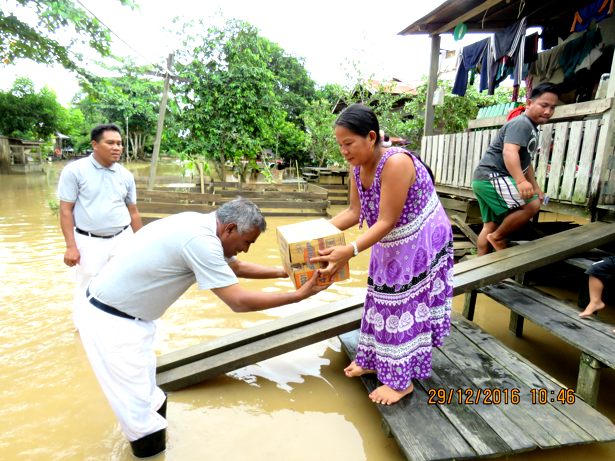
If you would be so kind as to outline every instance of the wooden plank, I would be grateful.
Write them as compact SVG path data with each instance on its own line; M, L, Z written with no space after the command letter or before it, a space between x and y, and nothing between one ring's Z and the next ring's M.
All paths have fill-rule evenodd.
M548 396L557 395L560 390L566 387L546 374L533 364L518 354L509 349L499 341L468 322L462 322L460 316L454 315L453 322L458 331L462 332L468 339L476 344L497 361L509 372L513 374L531 389L546 389ZM604 442L613 440L615 433L615 428L612 422L606 417L602 415L578 398L573 405L562 403L556 399L549 403L566 417L572 420L584 431L589 434L598 442Z
M451 143L454 143L454 139L449 135L444 135L444 148L442 160L441 173L441 182L444 184L450 184L448 178L448 172L450 160Z
M465 223L460 217L460 216L454 213L450 213L449 217L453 224L458 227L461 232L471 241L474 246L476 246L478 237L476 233L472 230L470 226Z
M583 126L583 121L576 121L571 123L568 147L565 159L564 171L562 181L560 193L557 199L562 200L571 201L578 167L578 161L580 152Z
M516 424L512 424L505 414L507 405L503 404L496 405L486 404L480 398L470 404L456 398L450 403L438 405L440 409L455 425L459 431L479 455L484 456L525 451L535 448L536 444ZM476 387L460 367L447 356L439 347L433 350L432 364L433 370L431 379L424 380L423 384L436 393L440 389L445 390L447 395L452 389L454 394L469 389L476 391ZM466 350L473 354L478 354L482 351L473 344L466 340ZM460 336L453 325L451 333L454 337ZM487 382L491 379L485 374L483 380ZM462 399L468 396L461 392Z
M548 125L543 125L540 131L539 142L539 153L537 161L535 164L535 171L536 179L542 191L546 191L547 168L552 152L552 141L554 128L554 124L546 124Z
M218 207L211 205L197 204L175 203L145 202L139 202L138 207L141 213L154 213L167 215L190 211L194 212L207 213L215 210Z
M484 132L475 133L473 153L473 161L474 169L477 167L483 154L482 145L482 140Z
M462 133L458 133L454 135L455 137L455 150L453 155L454 163L452 174L452 184L454 187L458 187L460 183L460 175L464 173L461 166L462 152L464 147L462 143Z
M609 110L613 104L613 98L610 97L601 99L572 104L557 106L550 120L553 122L569 118L591 115L601 114ZM468 121L468 129L473 130L487 127L498 126L502 126L506 121L506 116L493 117L478 119Z
M352 310L363 307L364 295L354 296L341 302L332 303L318 307L283 318L268 322L204 343L200 343L193 346L159 356L157 362L157 373L220 353L236 347L240 347L249 343L266 337L283 333L293 328L304 325Z
M380 405L376 406L386 421L391 421L389 425L392 433L404 455L409 459L415 461L442 460L476 457L476 453L469 445L445 416L439 411L428 404L428 397L424 388L417 383L412 397L403 399L394 406ZM354 357L356 353L357 337L356 333L340 336L343 346L349 357ZM364 375L360 378L369 393L379 385L377 381L373 375ZM416 428L416 421L420 421L421 431ZM408 421L412 422L396 424L395 421Z
M457 185L460 187L466 187L466 179L468 163L468 151L469 133L465 132L461 133L459 142L460 146L460 160L459 165L457 169L459 173L458 174Z
M538 248L546 246L561 247L563 242L583 236L586 236L591 241L596 238L600 239L605 236L613 238L614 227L610 227L608 223L600 222L594 222L582 226L578 226L571 229L544 237L518 245L496 252L491 253L472 260L461 263L455 265L455 276L489 265L498 265L503 261L514 257L518 257L526 253L535 253ZM580 249L575 253L582 253L589 250ZM606 243L612 241L607 239Z
M615 338L612 334L612 326L595 319L583 319L578 317L578 310L547 294L519 284L511 280L507 280L485 287L479 290L495 300L555 335L574 347L583 351L596 358L610 367L615 369Z
M476 388L509 389L509 396L514 388L519 396L519 401L515 404L506 405L506 417L519 427L541 448L552 448L560 446L594 441L593 437L585 431L581 429L571 420L567 418L562 418L562 414L549 402L539 405L532 401L532 387L512 373L506 367L514 367L516 361L514 357L509 361L504 362L501 357L493 356L479 346L480 350L477 354L468 353L468 349L458 337L452 336L445 341L445 345L441 349L457 366L461 368ZM466 339L473 338L478 338L484 339L486 335L477 328L471 326L470 322L455 314L455 325L463 332ZM480 345L478 341L474 339L473 344ZM487 380L483 377L488 376Z
M575 228L486 255L456 264L454 269L455 273L455 281L454 294L458 294L488 285L520 273L541 267L567 258L575 254L606 244L615 240L615 227L607 223L596 222Z
M553 146L553 152L551 161L549 165L547 188L546 192L551 197L555 199L559 198L559 192L562 166L564 162L568 133L569 123L567 122L557 123L555 127L555 134Z
M588 195L590 179L593 173L591 170L595 153L597 134L599 124L599 120L589 120L585 122L585 127L583 135L583 143L580 156L578 172L572 199L573 203L582 204L586 204L588 200Z
M424 135L421 139L420 157L427 163L426 157L428 152L428 141L429 137L425 136Z
M436 170L434 171L436 178L436 182L440 183L443 182L442 169L443 167L445 147L445 135L438 135L437 138L436 164Z
M138 207L142 212L152 213L173 214L187 211L208 212L212 211L218 207L221 203L216 202L217 206L195 203L173 203L151 202L139 202ZM299 201L295 202L287 201L281 201L277 202L271 201L253 201L262 209L268 208L271 209L307 210L305 209L317 210L322 213L325 213L328 206L328 201L313 202L305 201L306 202Z
M453 184L453 177L455 165L455 161L457 156L457 134L449 134L448 136L450 140L449 151L447 156L448 160L446 177L447 179L447 184Z
M233 347L223 352L190 362L178 367L172 368L157 374L157 383L164 391L173 391L189 386L234 370L329 338L359 327L361 316L361 309L354 309L334 316L326 317L310 323L256 340L237 348Z
M466 133L463 135L466 136L466 148L467 150L465 160L462 164L462 168L465 168L464 176L464 180L461 184L463 187L470 188L473 174L474 170L476 166L474 163L474 144L475 132Z

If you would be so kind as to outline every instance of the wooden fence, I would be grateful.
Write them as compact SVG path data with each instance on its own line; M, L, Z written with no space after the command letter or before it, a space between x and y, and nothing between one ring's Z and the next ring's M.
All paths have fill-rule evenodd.
M327 209L329 204L327 191L313 184L283 184L279 185L257 184L243 184L240 189L237 183L214 183L209 185L205 193L200 193L197 186L175 188L171 187L157 187L151 191L139 188L137 193L138 201L138 207L142 215L156 217L187 211L209 212L221 205L239 196L249 199L259 206L265 216L327 216Z
M579 121L565 121L543 125L539 129L539 148L534 160L534 165L537 181L541 188L550 198L551 208L565 209L573 214L587 214L586 210L597 197L601 183L600 178L604 173L604 169L613 167L612 151L609 158L605 158L609 152L600 145L608 142L613 133L609 131L609 124L604 124L600 118ZM473 172L484 152L496 134L496 128L487 130L423 137L421 149L422 158L433 170L437 185L470 192Z

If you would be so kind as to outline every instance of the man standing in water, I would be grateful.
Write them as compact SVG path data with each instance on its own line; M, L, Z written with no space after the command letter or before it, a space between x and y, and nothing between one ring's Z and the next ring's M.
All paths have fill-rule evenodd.
M524 114L514 118L503 126L487 149L474 172L472 187L480 207L483 223L483 227L478 237L477 248L478 257L490 252L490 245L497 251L507 247L506 236L523 226L539 211L544 195L536 181L532 164L538 145L537 125L546 123L551 117L558 102L558 93L555 85L545 82L535 87L532 91Z
M326 288L315 284L319 273L295 292L273 293L249 291L239 285L237 277L260 279L288 277L283 269L240 261L234 257L240 252L246 252L266 228L266 222L255 203L240 198L222 205L217 211L207 214L192 212L180 213L148 224L134 236L128 249L112 259L92 281L87 291L88 302L84 308L80 327L81 339L96 376L136 457L150 457L166 449L166 396L156 384L156 357L153 346L156 327L154 322L195 282L201 290L209 289L235 312L257 311L300 301Z
M89 157L69 163L62 171L58 187L58 194L60 201L60 222L66 245L64 263L70 267L76 267L76 284L74 296L73 319L75 326L79 329L79 312L85 301L85 291L91 279L116 253L120 245L143 225L137 208L136 188L133 174L118 163L122 153L122 139L120 129L114 124L97 125L91 132L91 141L93 152Z

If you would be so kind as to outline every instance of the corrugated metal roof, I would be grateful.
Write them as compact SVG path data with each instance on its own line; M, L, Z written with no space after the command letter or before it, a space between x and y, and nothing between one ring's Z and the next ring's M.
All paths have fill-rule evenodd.
M452 33L458 23L463 22L468 26L468 32L481 33L490 33L504 28L522 17L527 16L527 27L543 27L547 25L565 28L571 26L574 14L579 8L588 4L590 0L585 1L573 0L447 0L431 12L399 32L399 35L426 34L433 35L447 33Z

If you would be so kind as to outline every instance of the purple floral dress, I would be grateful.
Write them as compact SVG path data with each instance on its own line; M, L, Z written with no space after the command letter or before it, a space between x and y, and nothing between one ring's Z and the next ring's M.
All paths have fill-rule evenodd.
M360 227L364 219L370 227L378 220L381 184L380 178L383 167L390 156L399 153L405 153L412 158L416 171L416 181L409 189L403 211L394 229L371 248L367 293L362 318L356 358L356 363L365 369L375 370L379 381L398 391L408 388L413 378L420 379L428 378L431 373L432 347L442 346L443 338L449 335L453 288L453 241L451 225L443 207L440 202L426 168L413 154L401 148L394 147L387 150L380 159L371 188L363 189L359 173L361 168L354 167L354 177L358 189L361 205Z

